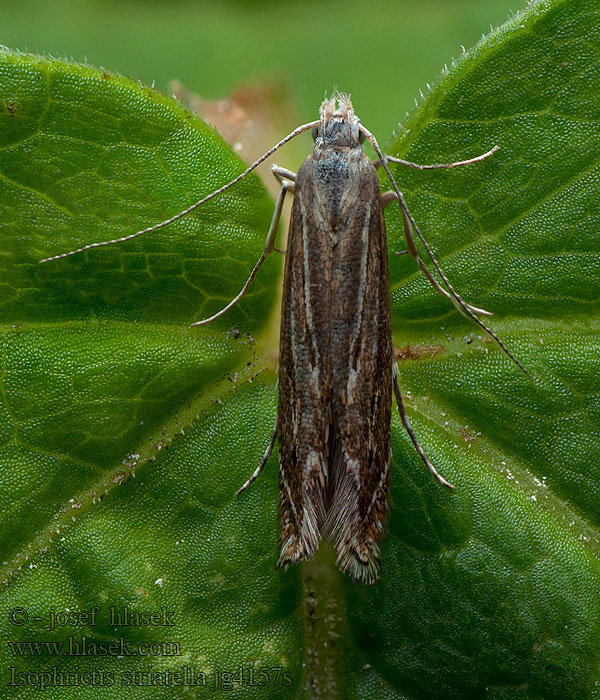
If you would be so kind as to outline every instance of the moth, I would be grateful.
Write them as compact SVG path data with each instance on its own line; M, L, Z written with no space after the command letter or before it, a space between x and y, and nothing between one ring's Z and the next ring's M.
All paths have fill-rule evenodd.
M391 331L387 249L384 207L397 200L402 210L407 249L435 289L481 326L519 367L526 371L493 332L478 317L489 313L465 302L448 281L413 218L388 166L391 161L419 169L448 168L472 164L493 155L497 147L475 158L448 164L421 165L383 154L375 139L355 115L349 95L336 93L321 104L319 119L297 128L233 180L167 220L120 239L93 244L42 261L52 260L93 248L128 240L168 225L236 184L272 153L300 133L313 129L314 148L297 173L275 166L271 167L281 186L264 250L240 293L221 312L191 325L204 325L223 315L245 295L263 262L273 250L284 200L288 192L294 195L285 264L280 338L278 408L276 423L266 451L255 472L236 494L240 493L260 475L279 436L279 461L280 567L312 557L323 537L335 543L338 567L357 582L372 584L378 580L379 545L386 526L391 455L390 434L393 390L402 422L421 460L440 484L453 489L429 461L409 424L399 387ZM413 234L418 234L442 282L442 287L420 257ZM384 168L393 189L381 195L377 167ZM373 164L363 150L363 142L369 140L380 161Z

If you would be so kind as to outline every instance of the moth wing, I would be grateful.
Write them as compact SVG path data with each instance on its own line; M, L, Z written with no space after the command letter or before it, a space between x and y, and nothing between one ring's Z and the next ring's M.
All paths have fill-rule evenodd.
M325 519L326 507L325 491L328 477L330 431L331 365L330 349L324 339L329 337L330 310L326 297L331 285L331 268L332 252L320 213L315 205L316 196L313 163L310 157L298 171L286 252L282 305L280 340L278 433L280 465L279 482L280 542L281 547L280 566L312 556L320 541L320 528Z
M378 542L385 526L390 455L390 426L392 379L392 353L386 237L377 174L367 157L362 152L353 160L324 173L310 156L298 172L285 267L280 345L279 402L280 487L279 492L281 557L279 563L284 565L311 556L323 535L333 540L338 552L338 565L354 579L372 584L377 578Z
M353 195L362 206L353 208L345 223L345 229L337 244L332 273L333 298L331 339L332 383L332 420L335 445L331 467L331 500L325 532L334 542L338 553L338 566L355 580L370 584L377 580L378 544L386 525L389 470L391 460L390 433L393 354L391 331L386 233L378 180L374 169L366 157L361 162L360 191Z

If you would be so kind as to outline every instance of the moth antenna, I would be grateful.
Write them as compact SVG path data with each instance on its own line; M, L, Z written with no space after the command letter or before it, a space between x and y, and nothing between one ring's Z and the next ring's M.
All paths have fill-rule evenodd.
M162 228L174 222L190 213L203 204L227 190L244 178L259 165L268 158L277 150L299 134L318 125L321 121L318 120L299 126L249 166L239 175L229 182L173 216L157 224L123 237L103 242L95 242L74 250L40 260L40 264L67 257L95 248L125 242Z
M477 323L498 345L501 349L521 370L527 377L532 378L531 374L514 356L496 334L482 322L480 318L469 308L454 288L442 270L433 252L419 228L414 218L410 212L402 194L389 168L387 159L380 148L373 134L360 123L359 128L370 142L384 169L401 206L414 230L421 241L434 266L450 293L462 310L464 314Z

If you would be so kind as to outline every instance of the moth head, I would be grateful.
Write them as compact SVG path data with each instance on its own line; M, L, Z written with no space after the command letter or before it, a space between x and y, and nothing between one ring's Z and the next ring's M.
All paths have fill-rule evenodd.
M355 114L351 100L348 94L335 91L331 97L324 100L320 108L320 125L313 127L312 133L316 148L332 148L341 150L360 147L365 138L363 133L359 130L359 119Z

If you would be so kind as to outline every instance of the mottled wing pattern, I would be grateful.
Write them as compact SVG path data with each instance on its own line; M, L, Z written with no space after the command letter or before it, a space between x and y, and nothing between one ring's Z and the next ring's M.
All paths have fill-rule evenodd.
M322 214L314 208L315 185L310 156L298 172L290 228L286 250L280 341L278 431L279 437L280 477L279 493L281 564L298 561L312 555L320 540L319 528L325 517L326 504L324 499L328 473L329 436L331 415L331 358L328 344L331 303L329 296L333 250L323 226Z
M287 252L282 311L279 390L281 564L297 561L311 555L323 536L334 540L338 553L338 565L356 580L371 583L377 579L378 541L385 525L388 475L390 459L390 422L392 379L392 349L389 313L387 255L384 223L376 171L364 153L357 149L320 158L317 153L309 157L298 173Z
M338 553L337 565L354 579L372 584L377 578L378 542L383 532L387 513L387 495L391 455L390 436L393 353L390 316L388 263L385 227L377 174L366 155L361 152L355 164L358 171L350 179L357 191L347 191L349 206L343 209L342 228L334 257L332 292L331 356L333 384L332 407L336 448L330 468L332 498L324 534L334 539ZM361 206L350 206L351 201L358 201Z

